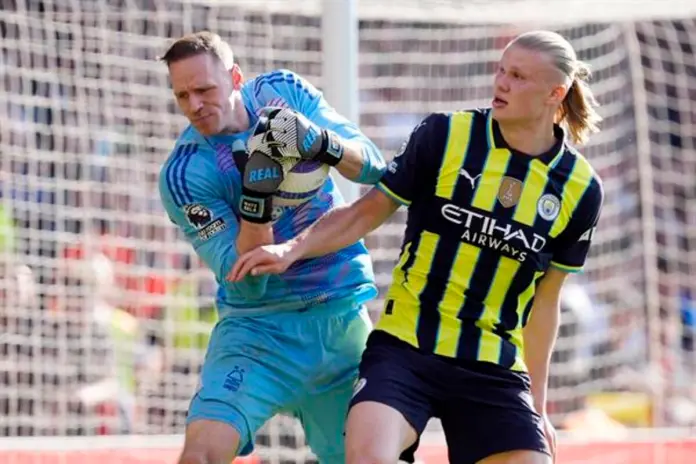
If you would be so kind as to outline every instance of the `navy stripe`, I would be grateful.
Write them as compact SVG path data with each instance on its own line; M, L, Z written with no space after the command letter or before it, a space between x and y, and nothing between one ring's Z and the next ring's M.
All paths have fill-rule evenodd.
M313 98L308 89L302 85L302 81L300 79L296 79L294 75L279 71L258 77L254 84L254 95L258 98L262 85L272 85L272 84L285 82L296 87L298 89L303 91L308 95Z
M278 190L275 194L276 197L289 200L296 200L310 198L316 195L317 193L323 186L310 191L304 192L289 192Z
M183 164L181 168L180 175L180 179L183 191L182 194L183 201L186 205L193 201L193 198L188 187L185 177L186 177L187 168L194 154L197 152L198 146L197 144L192 144L187 146L188 147Z
M528 303L523 312L522 319L522 327L525 327L527 324L533 308L534 298L532 298ZM544 276L545 275L541 275L534 281L535 289L535 293Z
M168 168L167 173L167 184L172 196L173 201L178 208L192 201L192 197L185 181L185 176L186 168L192 156L197 150L197 144L186 144L178 147L174 159Z
M175 175L177 168L181 161L181 155L185 148L185 145L181 145L177 147L176 152L169 165L167 168L166 177L167 186L169 191L176 206L180 207L182 204L178 196L178 192L175 183Z
M419 347L428 352L434 352L440 328L441 315L439 307L451 277L451 273L459 243L452 240L439 240L435 250L431 266L428 272L426 284L419 296L420 308L420 313L416 330Z

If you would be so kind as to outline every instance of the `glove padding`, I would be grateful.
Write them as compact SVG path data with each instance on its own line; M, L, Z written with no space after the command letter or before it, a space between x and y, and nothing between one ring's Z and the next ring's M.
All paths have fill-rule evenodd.
M280 108L264 108L263 112L249 142L249 149L252 153L258 151L272 158L294 158L298 160L311 160L318 161L335 167L343 157L344 148L338 136L332 132L321 128L307 119L304 115L290 109Z
M255 150L246 160L240 168L242 179L242 193L239 204L240 216L245 220L256 223L267 223L271 221L273 208L272 197L277 191L285 176L281 163L261 152Z

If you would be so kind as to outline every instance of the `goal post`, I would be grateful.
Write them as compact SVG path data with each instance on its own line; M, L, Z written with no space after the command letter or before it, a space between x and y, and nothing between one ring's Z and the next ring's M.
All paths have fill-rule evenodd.
M360 124L359 100L358 19L357 0L322 0L321 4L322 54L322 77L323 85L322 90L328 102L341 114L356 124ZM334 170L333 178L348 204L358 199L360 193L360 186L346 179Z

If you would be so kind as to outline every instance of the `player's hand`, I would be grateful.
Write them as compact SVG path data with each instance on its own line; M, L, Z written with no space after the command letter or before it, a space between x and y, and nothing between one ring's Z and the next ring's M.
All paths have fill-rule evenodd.
M242 179L242 195L239 202L239 209L241 218L251 222L263 224L272 221L272 197L277 191L284 178L285 174L281 163L260 151L253 151L246 161L244 165L239 167ZM233 150L246 150L240 141L239 145L233 145Z
M249 143L249 151L257 150L265 153L272 157L295 158L302 160L314 160L333 166L337 165L343 157L344 147L339 137L332 132L321 128L309 120L302 114L290 109L280 108L264 108L260 120Z
M555 428L552 423L547 414L542 415L543 427L545 436L549 445L552 457L552 462L556 463L556 432Z
M285 272L297 259L294 255L291 245L287 243L266 245L247 252L240 256L226 278L227 281L236 282L242 280L246 275L257 276L263 274L279 274Z

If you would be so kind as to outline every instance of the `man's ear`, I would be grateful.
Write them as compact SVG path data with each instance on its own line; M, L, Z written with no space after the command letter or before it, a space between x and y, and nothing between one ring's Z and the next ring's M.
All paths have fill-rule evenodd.
M549 99L552 103L559 104L559 105L563 102L569 91L569 86L562 84L563 85L558 85L554 87L549 95Z
M232 78L233 86L234 90L238 90L241 88L243 81L243 75L241 70L238 64L234 64L230 72Z

